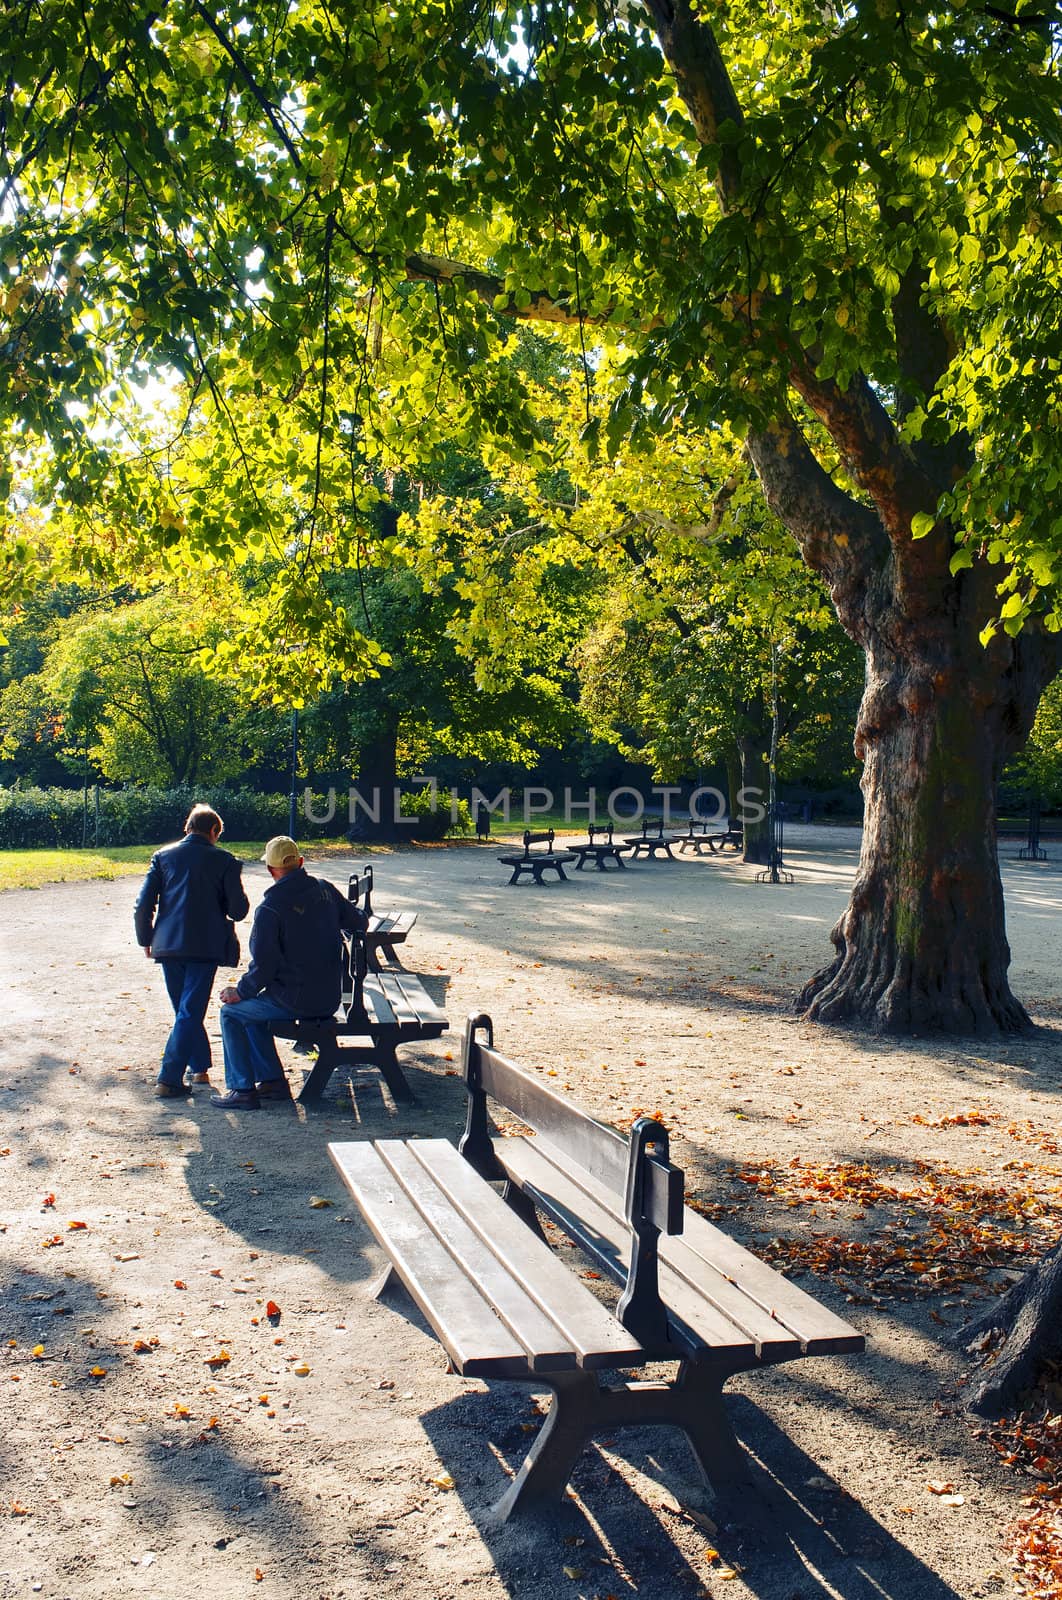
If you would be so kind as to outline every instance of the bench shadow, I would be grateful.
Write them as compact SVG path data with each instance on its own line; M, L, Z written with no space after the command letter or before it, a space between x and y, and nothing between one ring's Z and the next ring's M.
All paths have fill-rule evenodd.
M693 1540L718 1552L716 1572L739 1568L743 1582L754 1595L799 1597L803 1600L963 1600L955 1590L897 1539L745 1396L729 1394L728 1411L750 1460L753 1489L738 1496L714 1495L704 1481L682 1432L676 1428L632 1427L592 1443L583 1451L563 1503L492 1526L488 1512L519 1466L541 1421L534 1399L537 1387L487 1380L482 1391L469 1391L421 1416L422 1424L492 1555L498 1576L511 1594L527 1592L530 1561L553 1571L561 1561L581 1570L596 1591L671 1600L711 1579L712 1567L692 1563L683 1547Z

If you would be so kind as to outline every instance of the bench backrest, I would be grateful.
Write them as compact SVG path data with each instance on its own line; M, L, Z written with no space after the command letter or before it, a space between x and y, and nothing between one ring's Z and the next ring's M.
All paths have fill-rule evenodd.
M356 904L360 903L367 916L372 916L371 898L373 889L373 868L370 863L357 867L348 880L348 898Z
M466 1128L458 1149L488 1181L505 1176L493 1144L487 1100L503 1105L547 1143L620 1198L632 1235L629 1275L616 1312L623 1324L644 1342L666 1342L666 1316L659 1298L657 1274L657 1243L660 1233L679 1234L683 1228L684 1174L670 1162L668 1130L655 1119L642 1117L634 1123L629 1140L493 1050L493 1021L486 1014L468 1016L464 1041L464 1072L468 1103Z
M525 830L523 836L525 854L530 854L530 845L542 843L546 845L548 851L552 850L555 834L553 829L541 832L534 832L530 830Z
M613 841L613 834L614 826L611 821L608 825L602 825L588 824L588 833L589 845L593 845L597 835L601 835L605 844L611 845Z
M349 993L351 998L346 1008L346 1021L367 1021L364 999L364 985L367 969L367 947L365 938L358 932L343 937L344 995ZM348 881L348 899L356 905L360 904L368 917L371 913L372 866L367 865L350 875Z

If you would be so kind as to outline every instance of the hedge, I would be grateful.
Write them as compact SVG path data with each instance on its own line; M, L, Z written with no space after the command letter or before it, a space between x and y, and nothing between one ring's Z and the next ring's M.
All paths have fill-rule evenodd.
M0 848L81 848L83 840L90 846L160 844L179 837L186 817L193 804L202 802L213 806L224 819L226 836L234 840L262 840L287 831L290 819L288 795L264 794L245 789L142 788L98 791L99 825L97 838L94 793L89 794L86 832L82 791L53 788L0 789ZM349 826L345 795L328 821L314 822L307 815L299 794L298 838L343 837ZM466 832L472 830L467 804L462 801L456 830L450 828L449 795L440 791L435 816L425 819L418 836L440 838L449 831ZM427 809L427 794L414 793L403 798L403 810L416 815ZM326 796L318 794L312 798L311 813L324 818L330 809Z
M180 837L185 817L195 803L202 802L215 807L224 820L226 833L231 839L259 840L288 830L290 806L286 795L239 790L178 788L168 790L147 787L99 791L99 846L158 844ZM23 789L0 789L0 848L80 848L84 839L90 847L97 843L94 794L88 796L87 832L83 832L83 795L77 790L27 788ZM299 833L308 838L342 833L342 816L334 823L316 827L300 815Z

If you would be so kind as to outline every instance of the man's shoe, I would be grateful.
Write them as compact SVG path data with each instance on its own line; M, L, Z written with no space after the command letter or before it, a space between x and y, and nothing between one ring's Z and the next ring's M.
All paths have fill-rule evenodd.
M260 1099L275 1101L289 1101L293 1098L291 1088L286 1078L269 1080L256 1084L256 1091Z
M260 1104L258 1094L253 1091L238 1091L234 1090L221 1094L215 1094L210 1097L210 1104L215 1107L225 1109L258 1109Z
M191 1088L184 1084L177 1085L157 1080L154 1087L154 1097L165 1099L172 1098L188 1098L191 1093Z
M186 1084L193 1086L209 1086L210 1080L208 1073L190 1073L186 1074Z

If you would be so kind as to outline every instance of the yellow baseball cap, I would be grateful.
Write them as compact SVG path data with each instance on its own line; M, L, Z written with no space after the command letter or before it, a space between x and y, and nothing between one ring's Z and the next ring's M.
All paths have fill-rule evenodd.
M301 858L301 853L295 841L290 836L276 836L268 841L262 859L269 867L280 868L297 866Z

